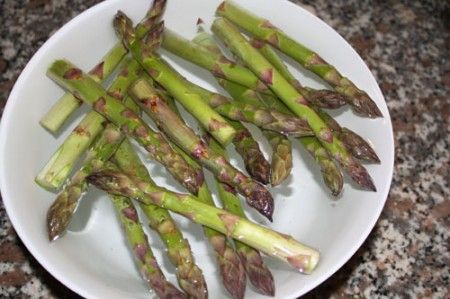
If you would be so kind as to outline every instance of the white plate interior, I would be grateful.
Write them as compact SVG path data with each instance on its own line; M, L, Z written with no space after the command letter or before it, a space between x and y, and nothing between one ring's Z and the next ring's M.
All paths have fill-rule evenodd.
M36 54L25 69L13 89L2 119L0 142L0 155L2 166L0 170L0 185L4 202L13 225L26 246L42 265L59 280L84 297L93 298L148 298L149 291L135 267L111 204L101 192L92 189L82 203L69 233L63 238L51 244L46 239L45 214L55 195L40 188L32 180L81 117L81 112L56 139L38 125L39 119L63 92L45 74L46 69L55 58L66 58L85 70L90 69L117 40L110 24L113 16L118 9L125 11L135 22L139 21L149 4L148 0L121 1L111 0L97 5L74 19L54 35ZM382 160L382 165L367 165L378 189L376 193L361 191L346 182L343 197L334 202L323 185L319 171L306 152L295 143L294 170L288 182L272 191L276 204L273 224L268 223L248 209L250 217L319 249L323 257L312 275L301 275L278 261L265 258L276 278L276 298L292 298L306 293L327 278L345 263L367 237L382 209L390 186L393 164L393 136L389 114L382 94L372 74L358 55L334 30L306 11L286 1L272 0L246 0L241 4L260 15L268 18L292 36L318 52L369 94L376 102L385 117L373 120L357 117L347 109L336 114L339 121L370 140ZM209 27L219 0L202 0L194 1L170 0L165 16L166 26L189 38L195 36L197 19L201 17ZM191 245L197 261L206 278L211 298L219 298L225 291L221 285L211 250L204 240L201 228L175 215ZM212 77L205 71L172 56L168 56L188 78L206 87L216 86ZM163 253L163 245L154 233L150 232L152 246L169 279L175 283L174 269ZM158 183L175 186L172 179L165 177L166 172L153 162L148 164ZM314 87L324 87L311 75L296 68L291 68L305 84ZM248 287L246 298L263 298ZM233 161L237 164L239 160L233 153Z

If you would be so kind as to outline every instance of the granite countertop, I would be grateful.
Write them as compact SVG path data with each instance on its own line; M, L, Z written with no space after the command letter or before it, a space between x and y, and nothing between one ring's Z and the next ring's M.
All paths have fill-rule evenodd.
M390 0L386 1L328 0L293 0L317 15L334 28L352 44L368 65L377 79L385 96L393 120L396 147L395 170L392 185L385 208L376 226L364 244L345 266L320 286L304 297L307 298L449 298L450 247L449 152L450 130L449 120L450 90L450 2L435 0L411 1ZM0 108L2 112L9 93L17 77L31 57L53 32L79 13L100 1L96 0L0 0ZM11 226L2 203L0 201L0 298L79 298L43 269L25 248Z

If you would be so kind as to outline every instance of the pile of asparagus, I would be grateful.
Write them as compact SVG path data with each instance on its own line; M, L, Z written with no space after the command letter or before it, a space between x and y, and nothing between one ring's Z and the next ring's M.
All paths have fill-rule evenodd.
M167 0L155 0L143 20L134 27L130 19L120 11L116 14L113 24L120 40L88 74L66 60L57 60L48 68L48 76L67 91L41 121L41 125L54 134L83 103L93 107L59 148L36 178L38 185L53 191L62 189L48 210L47 225L49 240L54 241L63 235L90 184L108 192L143 277L160 298L207 298L207 288L202 272L196 264L189 245L169 213L174 211L203 226L205 234L215 253L223 284L233 298L244 298L247 277L258 292L272 297L275 293L274 282L271 272L264 264L261 253L276 257L288 263L301 272L309 273L318 265L319 252L291 238L247 220L240 203L239 195L243 196L249 205L272 221L273 198L264 185L279 185L289 176L292 166L291 136L297 139L313 157L322 171L324 182L334 195L340 194L343 186L342 168L361 188L376 191L372 179L359 161L379 162L377 155L364 139L349 129L340 126L324 109L335 109L347 104L357 113L371 117L381 116L380 111L369 97L318 55L290 38L270 23L228 1L223 2L218 8L212 31L233 53L235 60L226 57L212 35L202 30L191 42L164 28L162 17ZM157 53L160 46L211 72L230 97L197 86L182 76ZM139 219L135 204L143 211L150 224L167 246L167 254L176 268L176 274L181 291L167 280L158 265ZM159 162L190 194L180 194L156 185L131 143L130 137L148 152L149 158ZM329 83L334 90L317 90L303 86L289 71L273 47L288 55ZM272 146L273 151L270 164L261 151L258 143L242 123L250 123L259 127ZM230 164L224 147L232 142L245 163L248 176ZM214 175L223 209L217 208L204 178L204 167ZM197 119L202 129L197 133L189 127L180 115L175 100ZM102 85L120 64L120 71L107 90ZM142 111L153 120L160 131L154 131L142 118ZM76 163L87 150L83 166L69 179ZM252 36L249 41L237 28L236 24Z

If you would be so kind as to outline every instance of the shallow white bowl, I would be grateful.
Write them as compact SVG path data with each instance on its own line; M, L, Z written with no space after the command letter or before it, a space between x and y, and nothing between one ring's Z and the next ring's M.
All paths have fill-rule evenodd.
M149 4L148 0L121 1L110 0L93 7L71 21L47 41L31 60L17 81L6 106L1 125L0 148L0 185L5 206L16 231L29 250L50 273L74 291L87 298L149 298L149 292L135 267L110 203L103 194L93 189L84 199L67 235L53 244L48 243L45 225L45 214L55 195L40 188L33 181L34 177L78 121L72 121L56 139L38 125L39 119L63 92L45 74L46 69L55 58L66 58L88 71L117 40L110 23L116 11L120 8L137 21L142 17ZM304 294L318 285L342 266L362 244L378 219L388 193L393 169L393 137L390 117L382 94L372 74L359 56L343 38L323 22L303 9L287 1L273 0L246 0L242 5L267 18L291 35L319 53L370 94L386 117L373 120L358 117L348 110L337 112L338 120L370 140L382 160L381 165L367 165L379 192L364 192L347 183L339 201L333 201L323 185L319 171L307 153L296 144L294 161L295 167L290 179L282 186L273 190L276 203L274 222L269 226L319 249L323 257L312 275L302 275L277 261L267 258L276 279L276 298L292 298ZM170 0L165 18L167 26L187 37L193 37L196 32L196 21L199 16L209 25L220 0ZM213 256L204 239L200 228L175 215L190 242L198 263L203 270L212 299L223 297L225 292L219 281ZM214 81L208 73L169 55L186 76L208 88ZM148 232L157 256L170 280L175 282L174 269L163 254L162 245L153 232ZM158 183L176 185L159 166L149 163L149 168L156 177ZM315 77L292 69L309 86L322 87ZM258 298L262 297L248 287L247 298ZM250 210L249 215L258 222L265 222ZM233 161L239 165L239 161L233 153ZM263 142L264 149L269 147Z

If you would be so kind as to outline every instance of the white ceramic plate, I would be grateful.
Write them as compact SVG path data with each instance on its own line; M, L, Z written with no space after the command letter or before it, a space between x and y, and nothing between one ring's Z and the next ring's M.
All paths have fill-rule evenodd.
M46 69L55 58L66 58L87 71L117 41L110 22L119 8L138 22L150 4L148 0L121 1L110 0L93 7L72 20L47 41L31 60L17 81L8 101L2 120L0 142L0 185L7 212L17 232L29 250L50 273L74 291L87 298L149 298L149 292L135 267L110 203L101 192L92 190L83 202L71 226L71 231L63 238L52 244L48 243L45 225L45 214L55 195L39 188L33 181L34 177L77 122L73 120L56 139L38 125L40 118L62 93L61 89L45 76ZM388 193L393 169L393 135L389 114L382 94L372 74L358 55L344 39L322 21L301 8L287 1L273 0L245 0L242 5L267 18L291 35L319 53L370 94L386 117L373 120L357 117L348 110L338 115L338 120L370 140L376 149L382 161L381 165L367 165L378 189L376 193L361 191L349 184L345 185L343 196L335 203L322 184L319 171L305 151L296 145L294 161L295 167L290 179L282 186L273 191L276 204L272 227L321 250L322 260L312 275L301 275L280 262L267 258L276 279L276 298L292 298L304 294L318 285L341 267L362 244L378 219ZM191 39L196 32L196 21L199 16L209 25L220 0L170 0L165 17L166 26ZM224 298L225 291L220 283L211 250L203 239L201 229L176 216L191 244L197 262L204 272L211 298ZM207 87L214 81L208 73L178 59L173 60L183 69L183 73L191 79ZM171 282L175 282L174 269L163 254L162 245L154 233L149 233L157 256ZM173 184L171 180L164 177L165 172L150 162L149 167L160 184ZM295 70L302 82L309 86L322 87L312 76ZM246 298L261 298L249 285ZM262 218L251 212L251 216L262 223Z

